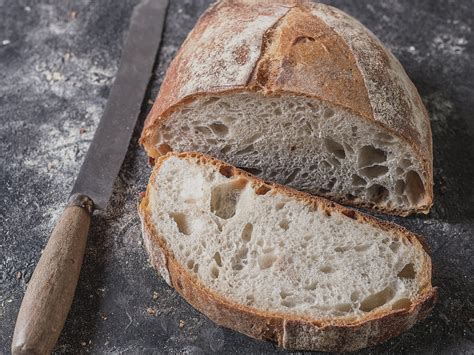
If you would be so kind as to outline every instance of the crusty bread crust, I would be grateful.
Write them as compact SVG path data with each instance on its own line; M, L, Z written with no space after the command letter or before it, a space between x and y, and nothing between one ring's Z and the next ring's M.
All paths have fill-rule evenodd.
M361 207L374 208L386 213L405 215L415 212L428 213L433 201L432 136L427 112L416 89L399 62L368 29L359 22L341 11L326 5L303 0L223 0L211 6L202 16L183 44L169 68L154 105L146 120L141 141L150 157L155 158L161 155L155 146L158 127L170 117L171 113L202 95L226 95L241 91L256 92L269 96L285 94L300 95L321 100L354 113L400 138L412 147L423 168L423 178L426 192L424 200L413 210L391 210L357 199L348 199L338 195L338 201Z
M255 338L277 342L279 346L286 348L325 351L352 351L379 343L397 335L413 326L417 321L425 318L434 306L437 296L437 290L431 286L432 267L428 249L421 237L397 225L379 220L351 209L341 206L323 198L297 191L281 185L265 182L243 171L212 158L198 153L169 153L157 160L145 195L139 204L139 213L141 217L144 241L152 264L159 272L168 284L173 287L194 307L218 324L238 331ZM149 194L162 163L171 156L176 156L182 159L192 159L202 164L215 166L217 170L226 176L242 176L249 180L253 188L257 191L267 190L286 195L314 208L323 208L329 213L341 213L362 223L368 223L383 230L391 230L418 249L423 250L425 255L421 269L417 276L417 282L422 285L419 297L412 299L409 308L396 310L381 309L371 312L366 316L355 321L342 318L334 319L314 319L275 312L267 312L233 302L207 288L192 274L184 266L179 264L163 238L156 230L152 222L149 204Z

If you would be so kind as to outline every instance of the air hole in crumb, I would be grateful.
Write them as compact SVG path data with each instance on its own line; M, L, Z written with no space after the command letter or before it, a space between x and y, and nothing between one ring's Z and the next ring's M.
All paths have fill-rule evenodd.
M388 167L379 165L374 165L374 166L363 168L359 170L359 174L368 178L372 179L377 178L384 175L389 171Z
M414 279L416 274L416 273L414 269L413 263L407 263L403 268L398 274L397 276L401 278Z
M425 191L423 183L418 173L414 171L409 171L406 176L406 180L405 193L407 196L410 203L415 205L419 203L424 197Z
M191 230L188 224L187 217L185 214L176 212L175 213L171 213L170 216L174 221L175 222L180 233L187 235L191 235Z
M400 243L397 241L393 241L390 245L389 247L393 253L397 253L400 247Z
M359 150L358 161L358 167L361 168L371 166L380 163L385 162L387 158L387 154L385 151L376 148L371 145L364 146Z
M388 190L384 187L378 184L373 184L373 185L369 187L367 191L368 193L368 197L372 202L377 203L384 201L388 196L389 194Z
M358 175L357 174L353 174L352 177L352 185L355 186L364 186L368 183L365 180Z
M351 311L352 309L352 308L351 304L347 303L340 303L342 304L337 304L336 303L335 308L337 311L346 313Z
M273 254L265 254L260 256L259 256L257 260L259 267L262 270L270 268L276 260L278 258Z
M163 155L167 154L167 153L172 151L172 149L169 144L164 143L162 144L160 144L157 149L161 155Z
M286 219L282 219L284 220L281 220L279 224L280 228L284 229L285 231L289 229L289 221Z
M225 154L229 152L232 148L230 145L227 145L225 146L219 151L223 154Z
M199 264L196 263L194 266L193 270L196 274L198 272L199 268Z
M326 186L327 189L330 190L332 189L337 181L336 178L331 178L328 182Z
M350 154L354 154L354 150L353 149L349 144L345 143L343 143L344 148L347 153Z
M371 295L367 297L361 302L360 306L360 310L364 312L369 312L375 309L384 305L392 299L394 295L394 291L391 287L387 287L379 292Z
M358 245L354 247L355 251L360 252L361 252L365 251L369 249L371 245L367 244L361 244L363 245Z
M343 209L342 214L350 218L355 220L357 219L355 211L351 210L344 210Z
M200 133L204 135L210 135L212 133L211 129L205 126L198 126L196 127L195 128L195 133Z
M237 252L236 257L241 260L244 259L246 259L248 255L248 248L246 247L241 247Z
M274 109L273 113L278 116L281 115L282 115L282 110L278 107Z
M220 267L222 266L222 261L221 256L219 252L216 252L213 257L217 265Z
M344 147L330 138L324 138L324 144L328 152L332 153L333 154L338 158L343 160L346 156L344 149Z
M232 124L235 120L237 118L230 116L226 116L222 118L222 121L228 124Z
M377 133L375 137L376 137L376 139L382 142L391 142L393 140L393 136L390 135L385 133Z
M341 252L345 252L351 249L349 246L339 246L337 247L336 248L335 246L334 251L339 253Z
M243 269L243 265L241 264L233 264L232 267L233 270L238 271L242 270Z
M293 293L288 291L282 290L281 290L279 294L281 299L286 299L288 297L293 295Z
M312 239L314 237L311 235L305 235L304 238L305 241L308 241Z
M233 171L232 167L228 166L221 166L219 169L219 173L224 176L228 178L229 178L233 176Z
M252 234L253 230L253 226L251 223L247 223L243 229L242 231L241 238L246 242L250 241L251 239Z
M216 186L212 189L211 194L210 208L213 213L217 216L224 219L228 219L234 216L236 211L236 207L242 191L247 184L247 180L242 178L233 181Z
M328 170L331 166L332 165L328 162L324 160L320 162L320 165L323 170Z
M215 266L212 266L210 270L211 278L216 279L219 277L219 273L220 273L219 269Z
M335 271L334 268L328 265L327 265L320 267L319 270L324 273L333 273Z
M281 305L288 308L292 308L296 306L295 302L292 300L283 300L282 302L281 300Z
M275 207L275 208L277 211L283 209L286 204L285 202L280 202L276 204Z
M217 122L210 124L210 127L212 131L213 131L215 135L223 137L227 135L229 131L228 127L224 124L219 122Z
M395 193L398 195L402 195L405 187L405 182L402 180L397 180L395 186Z
M262 185L258 187L255 191L256 194L259 195L264 195L271 190L271 188L265 185Z
M331 108L327 108L324 110L323 117L325 118L329 118L333 116L335 112Z
M405 169L411 166L412 164L411 160L405 158L401 160L400 165L403 169Z
M315 290L317 287L317 282L315 281L313 281L303 286L304 289L307 290Z
M409 309L412 303L410 299L406 298L402 298L392 304L392 310L396 310L405 309L405 310Z
M187 265L188 269L193 269L194 265L194 260L191 259L187 261Z

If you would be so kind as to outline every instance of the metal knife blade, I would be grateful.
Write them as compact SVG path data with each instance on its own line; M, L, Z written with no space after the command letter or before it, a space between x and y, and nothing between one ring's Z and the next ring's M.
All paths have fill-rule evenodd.
M166 11L168 4L168 0L144 0L134 8L128 35L123 51L121 62L103 114L82 166L76 179L71 195L80 194L88 196L93 202L95 208L102 209L106 207L113 190L113 185L124 159L135 126L151 75L156 56L161 40Z

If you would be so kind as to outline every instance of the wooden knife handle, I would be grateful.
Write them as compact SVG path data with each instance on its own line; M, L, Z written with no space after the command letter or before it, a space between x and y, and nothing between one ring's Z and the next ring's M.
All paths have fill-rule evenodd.
M92 200L86 196L77 194L71 197L67 206L57 223L30 280L19 311L13 336L12 349L12 354L50 354L55 345L63 327L73 299L83 260L93 207Z

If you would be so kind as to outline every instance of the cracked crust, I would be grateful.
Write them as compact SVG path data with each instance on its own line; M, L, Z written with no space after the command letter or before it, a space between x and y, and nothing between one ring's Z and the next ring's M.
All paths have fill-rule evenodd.
M289 93L318 99L354 113L400 138L412 147L422 166L426 192L425 200L412 211L394 211L378 208L383 212L405 215L415 212L427 213L432 205L433 198L432 145L431 130L427 112L416 89L399 62L368 29L355 19L332 7L307 1L289 0L268 1L242 0L235 1L225 0L212 5L202 16L183 44L169 68L156 101L146 121L141 140L149 156L155 158L161 155L155 146L157 130L162 121L167 120L171 113L202 95L227 95L240 91L259 92L268 96ZM340 200L361 207L373 207L356 200L345 200Z
M352 351L379 343L397 335L413 326L416 322L425 318L434 306L437 298L437 290L431 286L432 265L426 246L419 236L397 225L376 219L322 198L301 192L276 184L265 182L243 171L212 158L198 153L170 153L157 159L146 193L139 206L139 212L143 226L143 235L151 263L165 279L168 284L172 286L194 307L218 324L258 339L274 341L283 348L326 351ZM395 310L382 309L370 312L367 316L355 320L335 319L314 319L275 312L267 312L233 302L207 288L183 266L179 264L163 238L156 230L151 220L151 214L148 197L151 188L162 163L171 156L176 156L182 159L194 159L201 164L212 165L225 176L241 176L249 179L255 189L271 190L295 198L301 202L313 207L322 206L330 213L342 213L363 223L368 223L381 229L394 231L397 235L409 241L415 248L424 250L425 256L420 276L421 291L408 308Z

